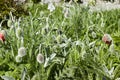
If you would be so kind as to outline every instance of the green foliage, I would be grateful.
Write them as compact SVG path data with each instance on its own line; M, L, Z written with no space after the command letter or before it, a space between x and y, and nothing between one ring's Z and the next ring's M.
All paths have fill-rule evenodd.
M1 79L11 79L20 80L18 79L27 80L104 80L102 79L109 80L115 80L115 79L120 77L120 72L119 74L120 68L120 49L119 47L120 43L119 36L120 38L119 22L120 24L119 15L120 10L114 10L102 12L91 12L89 11L89 7L84 7L80 5L76 4L73 4L67 7L69 9L69 16L65 19L63 12L63 8L67 8L63 5L54 7L57 9L55 11L51 12L47 9L47 4L45 5L37 4L33 4L33 6L29 8L29 16L24 17L20 17L19 19L14 18L13 14L10 14L10 19L13 19L12 22L10 29L6 30L8 35L7 36L5 43L1 43L0 48L0 73ZM16 56L18 56L18 50L21 46L26 48L26 55L23 57L21 62L16 62ZM109 33L111 36L113 40L112 44L108 46L108 45L103 42L102 41L102 37L105 33ZM38 63L36 57L40 52L44 57L44 63L41 63L43 64ZM21 33L20 38L16 37L17 32L16 28L21 28Z

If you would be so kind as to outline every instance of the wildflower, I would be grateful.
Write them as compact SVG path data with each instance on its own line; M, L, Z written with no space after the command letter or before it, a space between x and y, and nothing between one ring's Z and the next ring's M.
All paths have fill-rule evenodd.
M16 30L16 37L19 39L22 35L22 30L19 26Z
M48 6L48 10L50 10L50 12L54 11L55 9L55 5L54 7L53 3L49 3Z
M25 47L20 47L18 50L18 54L21 58L22 57L26 55L26 51Z
M38 59L36 60L40 63L43 63L44 61L44 56L40 53L39 53L36 58Z
M102 36L102 41L109 45L111 44L112 40L111 36L108 34L104 34L103 38Z
M0 41L4 42L5 41L5 37L3 33L0 32Z
M21 58L18 54L16 57L16 62L21 62L22 60L22 56Z
M8 20L7 22L7 26L10 27L12 26L12 20Z

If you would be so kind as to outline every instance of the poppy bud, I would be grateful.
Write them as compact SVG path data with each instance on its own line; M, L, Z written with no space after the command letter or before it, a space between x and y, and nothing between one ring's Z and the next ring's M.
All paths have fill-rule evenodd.
M102 41L109 45L112 43L112 39L110 35L108 34L104 34L103 39L102 37Z
M7 22L7 26L10 27L12 26L12 20L8 20Z
M19 26L16 30L16 37L19 39L22 35L22 30Z

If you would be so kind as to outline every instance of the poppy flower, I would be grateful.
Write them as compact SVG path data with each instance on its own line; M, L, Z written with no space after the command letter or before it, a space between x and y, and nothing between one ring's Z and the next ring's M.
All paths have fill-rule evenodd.
M102 41L109 45L112 43L112 39L110 35L108 34L104 34L103 38L102 36Z
M3 33L0 33L0 39L3 43L5 41L5 37Z

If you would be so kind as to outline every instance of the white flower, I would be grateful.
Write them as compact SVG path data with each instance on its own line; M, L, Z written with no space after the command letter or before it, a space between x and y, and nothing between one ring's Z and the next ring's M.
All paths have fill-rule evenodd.
M44 61L44 56L40 53L39 53L36 58L38 59L36 60L40 63L43 63Z
M50 12L54 11L55 9L55 5L54 7L53 3L49 3L48 6L48 10L50 10Z
M22 57L26 55L26 51L25 47L20 47L18 50L18 56Z
M21 62L22 60L22 56L21 58L18 54L16 57L16 62Z

